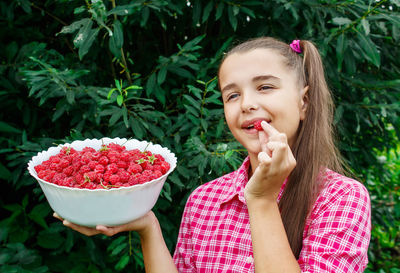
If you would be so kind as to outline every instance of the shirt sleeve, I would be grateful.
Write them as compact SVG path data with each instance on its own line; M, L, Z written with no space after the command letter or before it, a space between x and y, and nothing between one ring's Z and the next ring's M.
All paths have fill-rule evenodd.
M330 191L330 193L318 198L316 203L318 202L322 203L315 211L311 212L311 221L308 228L303 237L303 247L298 261L303 272L310 272L308 273L321 272L344 273L351 272L355 273L359 272L363 272L368 262L368 255L367 255L371 231L371 219L370 198L367 190L360 182L352 181L337 189Z
M195 273L196 269L193 261L193 257L192 239L190 224L191 199L190 197L189 197L183 213L182 219L179 231L176 248L174 254L173 259L175 264L177 268L179 273Z

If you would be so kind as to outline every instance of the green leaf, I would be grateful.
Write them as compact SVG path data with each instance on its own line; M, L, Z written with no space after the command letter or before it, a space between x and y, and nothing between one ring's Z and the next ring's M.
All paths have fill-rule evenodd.
M64 241L64 238L57 232L44 230L44 231L39 232L38 236L37 237L37 242L39 246L48 249L55 249L59 248Z
M123 97L120 93L117 97L117 103L120 107L122 105L123 101Z
M121 270L125 268L129 262L130 257L129 259L128 253L127 255L126 253L125 255L121 257L121 258L115 266L116 271L117 270Z
M113 256L120 254L126 247L127 249L128 243L124 242L118 245L112 250L111 255L112 256Z
M82 43L79 47L79 49L78 54L80 59L82 60L82 58L86 55L93 43L97 35L98 35L99 30L98 28L96 29L91 29L87 32L85 32L85 37Z
M11 173L0 161L0 177L2 177L2 179L6 180L6 181L10 179L11 177Z
M217 5L215 17L215 21L219 20L221 17L224 9L224 5L225 6L223 2L220 2L215 5Z
M163 89L158 85L156 85L156 89L155 96L158 100L159 101L163 104L161 105L165 105L166 101L166 93L164 89Z
M205 23L209 17L212 10L214 4L213 1L209 1L207 5L204 8L202 18L202 23Z
M89 18L85 18L74 22L71 24L67 26L64 26L59 33L55 34L57 35L63 33L72 33L79 29L83 26L89 24L90 24L91 20Z
M129 128L128 113L128 111L126 107L123 107L122 110L122 114L124 123L126 128Z
M349 19L344 17L336 17L332 19L332 22L337 25L345 25L350 24L353 22Z
M192 97L188 95L184 94L183 97L193 106L197 109L200 110L201 106L201 103L198 101L197 101Z
M187 70L181 67L174 65L169 65L167 70L173 73L182 77L188 78L191 79L193 78L193 75Z
M146 84L146 94L148 98L151 98L153 93L156 91L156 75L154 72L149 78Z
M132 117L129 118L129 124L130 122L131 129L134 135L137 139L142 139L144 137L145 133L145 132L142 125L140 124L139 120Z
M109 121L109 126L113 126L122 116L122 113L119 108L115 108L115 109Z
M193 25L200 23L201 7L201 1L199 0L193 0Z
M47 229L49 227L48 226L44 218L50 214L51 210L48 204L46 203L42 203L37 205L36 205L28 215L29 218L38 224Z
M26 13L31 14L32 12L31 6L31 2L28 0L20 0L18 1L22 8Z
M113 14L121 16L126 16L131 14L135 12L137 8L141 6L143 4L139 2L137 3L132 3L127 5L123 5L117 6L109 11L107 12L107 16L113 15Z
M119 20L115 20L114 23L114 28L113 35L109 38L112 39L113 39L116 47L120 49L121 47L122 49L124 41L122 25Z
M166 66L162 66L159 71L157 75L157 83L160 85L165 81L167 73L167 68Z
M15 134L21 133L21 130L16 128L9 124L3 121L0 121L0 132L9 133L17 133Z
M369 37L365 36L362 32L358 31L357 32L357 36L360 42L360 45L364 52L364 57L378 68L380 67L380 54L376 46L371 40Z
M144 7L142 10L141 17L140 26L143 27L146 25L150 14L150 9L148 7Z
M234 9L231 4L230 6L229 4L228 9L228 19L234 31L236 31L237 25L237 19L235 15L234 14Z
M368 36L370 32L370 26L369 21L364 18L364 19L361 20L361 24L363 27L365 32L365 36L366 35Z
M345 47L345 36L343 32L338 38L337 41L336 49L337 63L337 67L338 71L341 71L342 69L342 65L344 57Z
M75 95L74 91L70 88L68 88L66 92L66 97L67 101L69 104L73 104L75 100Z

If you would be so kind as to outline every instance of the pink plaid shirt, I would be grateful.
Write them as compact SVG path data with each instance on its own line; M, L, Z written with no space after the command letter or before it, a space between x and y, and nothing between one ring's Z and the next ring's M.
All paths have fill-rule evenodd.
M183 215L174 256L174 261L180 273L187 272L254 272L254 264L248 211L244 197L244 187L247 182L250 161L247 157L238 170L198 187L189 197ZM368 192L362 184L332 171L328 170L325 177L325 186L318 197L306 222L303 234L303 246L298 261L302 271L311 273L316 272L363 272L368 262L367 253L370 237L370 201ZM284 188L283 184L278 201Z

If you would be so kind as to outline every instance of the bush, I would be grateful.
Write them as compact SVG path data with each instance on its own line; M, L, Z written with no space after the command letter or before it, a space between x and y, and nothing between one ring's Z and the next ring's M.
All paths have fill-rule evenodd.
M399 160L398 154L400 69L399 50L400 22L398 1L317 1L311 0L235 1L163 1L114 1L43 1L15 0L1 3L0 32L1 37L0 94L0 115L1 147L0 176L4 179L0 204L3 217L0 223L0 272L104 272L125 271L143 272L143 265L138 237L135 233L120 234L111 238L100 236L88 238L66 228L51 216L52 212L36 182L27 174L26 167L28 160L39 151L57 144L85 138L124 137L148 140L169 147L178 157L178 167L168 179L154 210L162 226L167 245L172 252L175 244L181 215L187 196L196 186L237 168L245 155L243 148L236 142L225 125L216 76L219 59L228 48L239 41L262 35L273 36L288 42L296 38L312 40L322 53L330 86L333 90L337 107L335 117L341 150L349 165L370 190L373 209L373 236L371 240L369 272L400 272L399 235L400 207L399 196ZM378 160L386 155L387 161Z

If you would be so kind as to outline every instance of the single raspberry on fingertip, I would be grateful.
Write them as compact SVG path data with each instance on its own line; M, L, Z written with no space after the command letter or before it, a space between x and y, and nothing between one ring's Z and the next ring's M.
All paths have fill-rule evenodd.
M254 128L258 131L262 131L263 129L261 125L262 120L257 120L254 124Z

